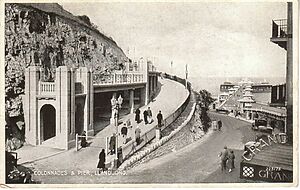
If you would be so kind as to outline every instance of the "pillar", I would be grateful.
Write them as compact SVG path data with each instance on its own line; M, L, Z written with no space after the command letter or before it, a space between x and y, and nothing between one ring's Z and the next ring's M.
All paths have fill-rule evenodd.
M94 100L93 86L92 71L87 69L86 67L79 67L79 69L77 71L77 82L81 82L81 83L83 86L84 91L82 92L86 95L85 99L84 110L84 125L83 127L86 132L87 136L92 136L94 135L93 120L93 98ZM79 76L78 74L79 72Z
M161 134L161 133L159 128L156 129L156 134L155 138L156 142L160 140Z
M143 66L143 76L145 84L146 84L144 88L141 89L141 97L142 95L141 100L142 100L141 103L143 105L147 105L149 102L149 92L150 88L149 73L149 69L148 64L150 63L146 61Z
M293 137L293 48L292 44L293 38L292 39L293 27L292 28L293 21L292 23L293 17L292 10L293 10L292 6L292 2L288 2L287 13L288 11L287 20L287 57L286 76L286 87L287 107L287 117L286 130L288 138L288 142L292 143Z
M155 92L155 76L153 76L152 79L152 93Z
M34 145L38 145L38 138L39 140L38 133L38 117L37 96L39 92L39 86L40 74L39 67L37 66L29 66L29 67L25 69L25 94L23 102L24 104L23 110L24 108L25 129L25 139L28 144Z
M251 120L254 120L254 113L255 112L251 111Z
M130 113L134 113L134 89L131 89L129 90L130 94L129 105L130 109Z
M70 70L65 66L61 66L56 69L55 92L56 90L56 143L56 147L63 149L68 149L75 146L75 75L74 70Z
M250 120L250 111L246 111L246 119L249 120Z

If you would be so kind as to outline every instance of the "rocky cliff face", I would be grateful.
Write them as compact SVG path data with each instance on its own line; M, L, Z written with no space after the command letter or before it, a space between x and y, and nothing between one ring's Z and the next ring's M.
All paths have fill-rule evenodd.
M22 96L24 93L25 80L24 73L25 68L31 65L40 65L44 70L43 80L48 81L53 81L55 77L55 68L61 65L65 65L69 67L76 68L80 66L85 66L93 70L95 74L94 81L99 80L100 76L108 75L111 71L120 69L128 59L123 52L112 39L99 32L86 16L75 17L70 13L64 10L60 5L47 3L43 4L5 4L5 81L6 121L9 127L7 130L15 136L23 136L19 135L24 125L19 122L23 121Z

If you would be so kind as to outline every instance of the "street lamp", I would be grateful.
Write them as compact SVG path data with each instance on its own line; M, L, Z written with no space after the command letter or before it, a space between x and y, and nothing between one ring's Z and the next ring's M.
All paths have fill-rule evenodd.
M118 158L118 154L117 156L118 150L118 140L119 134L118 125L119 109L121 109L122 103L123 103L123 99L121 95L120 95L116 101L116 99L114 95L112 99L111 100L112 110L112 114L114 119L114 123L116 130L116 139L115 146L116 144L115 151L115 156L117 160Z

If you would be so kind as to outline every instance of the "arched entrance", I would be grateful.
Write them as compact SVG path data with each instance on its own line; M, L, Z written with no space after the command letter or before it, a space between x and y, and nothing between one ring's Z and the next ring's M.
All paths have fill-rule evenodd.
M83 130L84 120L84 110L82 104L78 103L80 104L76 104L75 120L75 133L82 134L82 133L84 129Z
M56 112L55 108L51 105L49 104L47 104L43 106L40 111L41 121L41 132L43 136L43 141L44 141L53 137L56 135Z

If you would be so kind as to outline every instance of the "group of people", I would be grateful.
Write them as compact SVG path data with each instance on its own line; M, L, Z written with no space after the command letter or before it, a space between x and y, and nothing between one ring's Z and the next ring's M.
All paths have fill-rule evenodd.
M149 106L148 109L143 112L144 123L147 125L147 124L151 124L154 120L152 117L152 112ZM140 115L141 112L139 108L137 108L135 112L135 120L138 124L139 123L141 122ZM159 111L159 113L157 115L158 127L161 127L162 126L162 122L163 118L161 111Z
M145 125L150 124L155 120L152 117L152 112L149 106L148 109L143 112L144 121ZM139 145L141 141L140 137L141 133L141 130L138 125L137 128L135 130L135 137L137 145ZM138 124L139 123L141 122L140 115L141 112L139 108L137 108L135 112L135 120ZM159 113L157 115L158 126L160 129L162 125L163 117L161 111L159 111Z
M132 129L133 127L129 118L126 122L124 122L122 127L120 133L124 140L122 144L126 144L128 139L127 140L128 135ZM116 137L116 133L112 133L114 134L110 137L109 144L109 150L108 154L112 155L116 153L116 142L117 138ZM154 121L152 117L152 112L149 106L148 109L143 112L145 125L146 124L150 124ZM137 125L134 131L136 145L138 145L142 142L141 137L141 132L142 132L139 126ZM104 149L100 152L99 157L99 162L97 168L101 168L104 169L105 157ZM141 112L138 107L135 112L135 120L138 124L141 122L140 115ZM159 129L162 126L163 116L160 110L157 116L158 125ZM84 137L84 141L82 137L82 141L85 145L86 142Z
M229 172L233 172L232 171L235 167L234 163L235 157L233 150L228 151L227 146L224 146L224 148L222 152L220 152L219 156L221 159L221 170L222 172L227 170L227 165L229 169Z
M150 108L149 106L147 110L144 110L143 115L145 125L146 124L151 124L153 121L152 116L152 112ZM135 112L135 120L138 124L139 123L141 122L140 115L141 112L139 108L137 108Z

